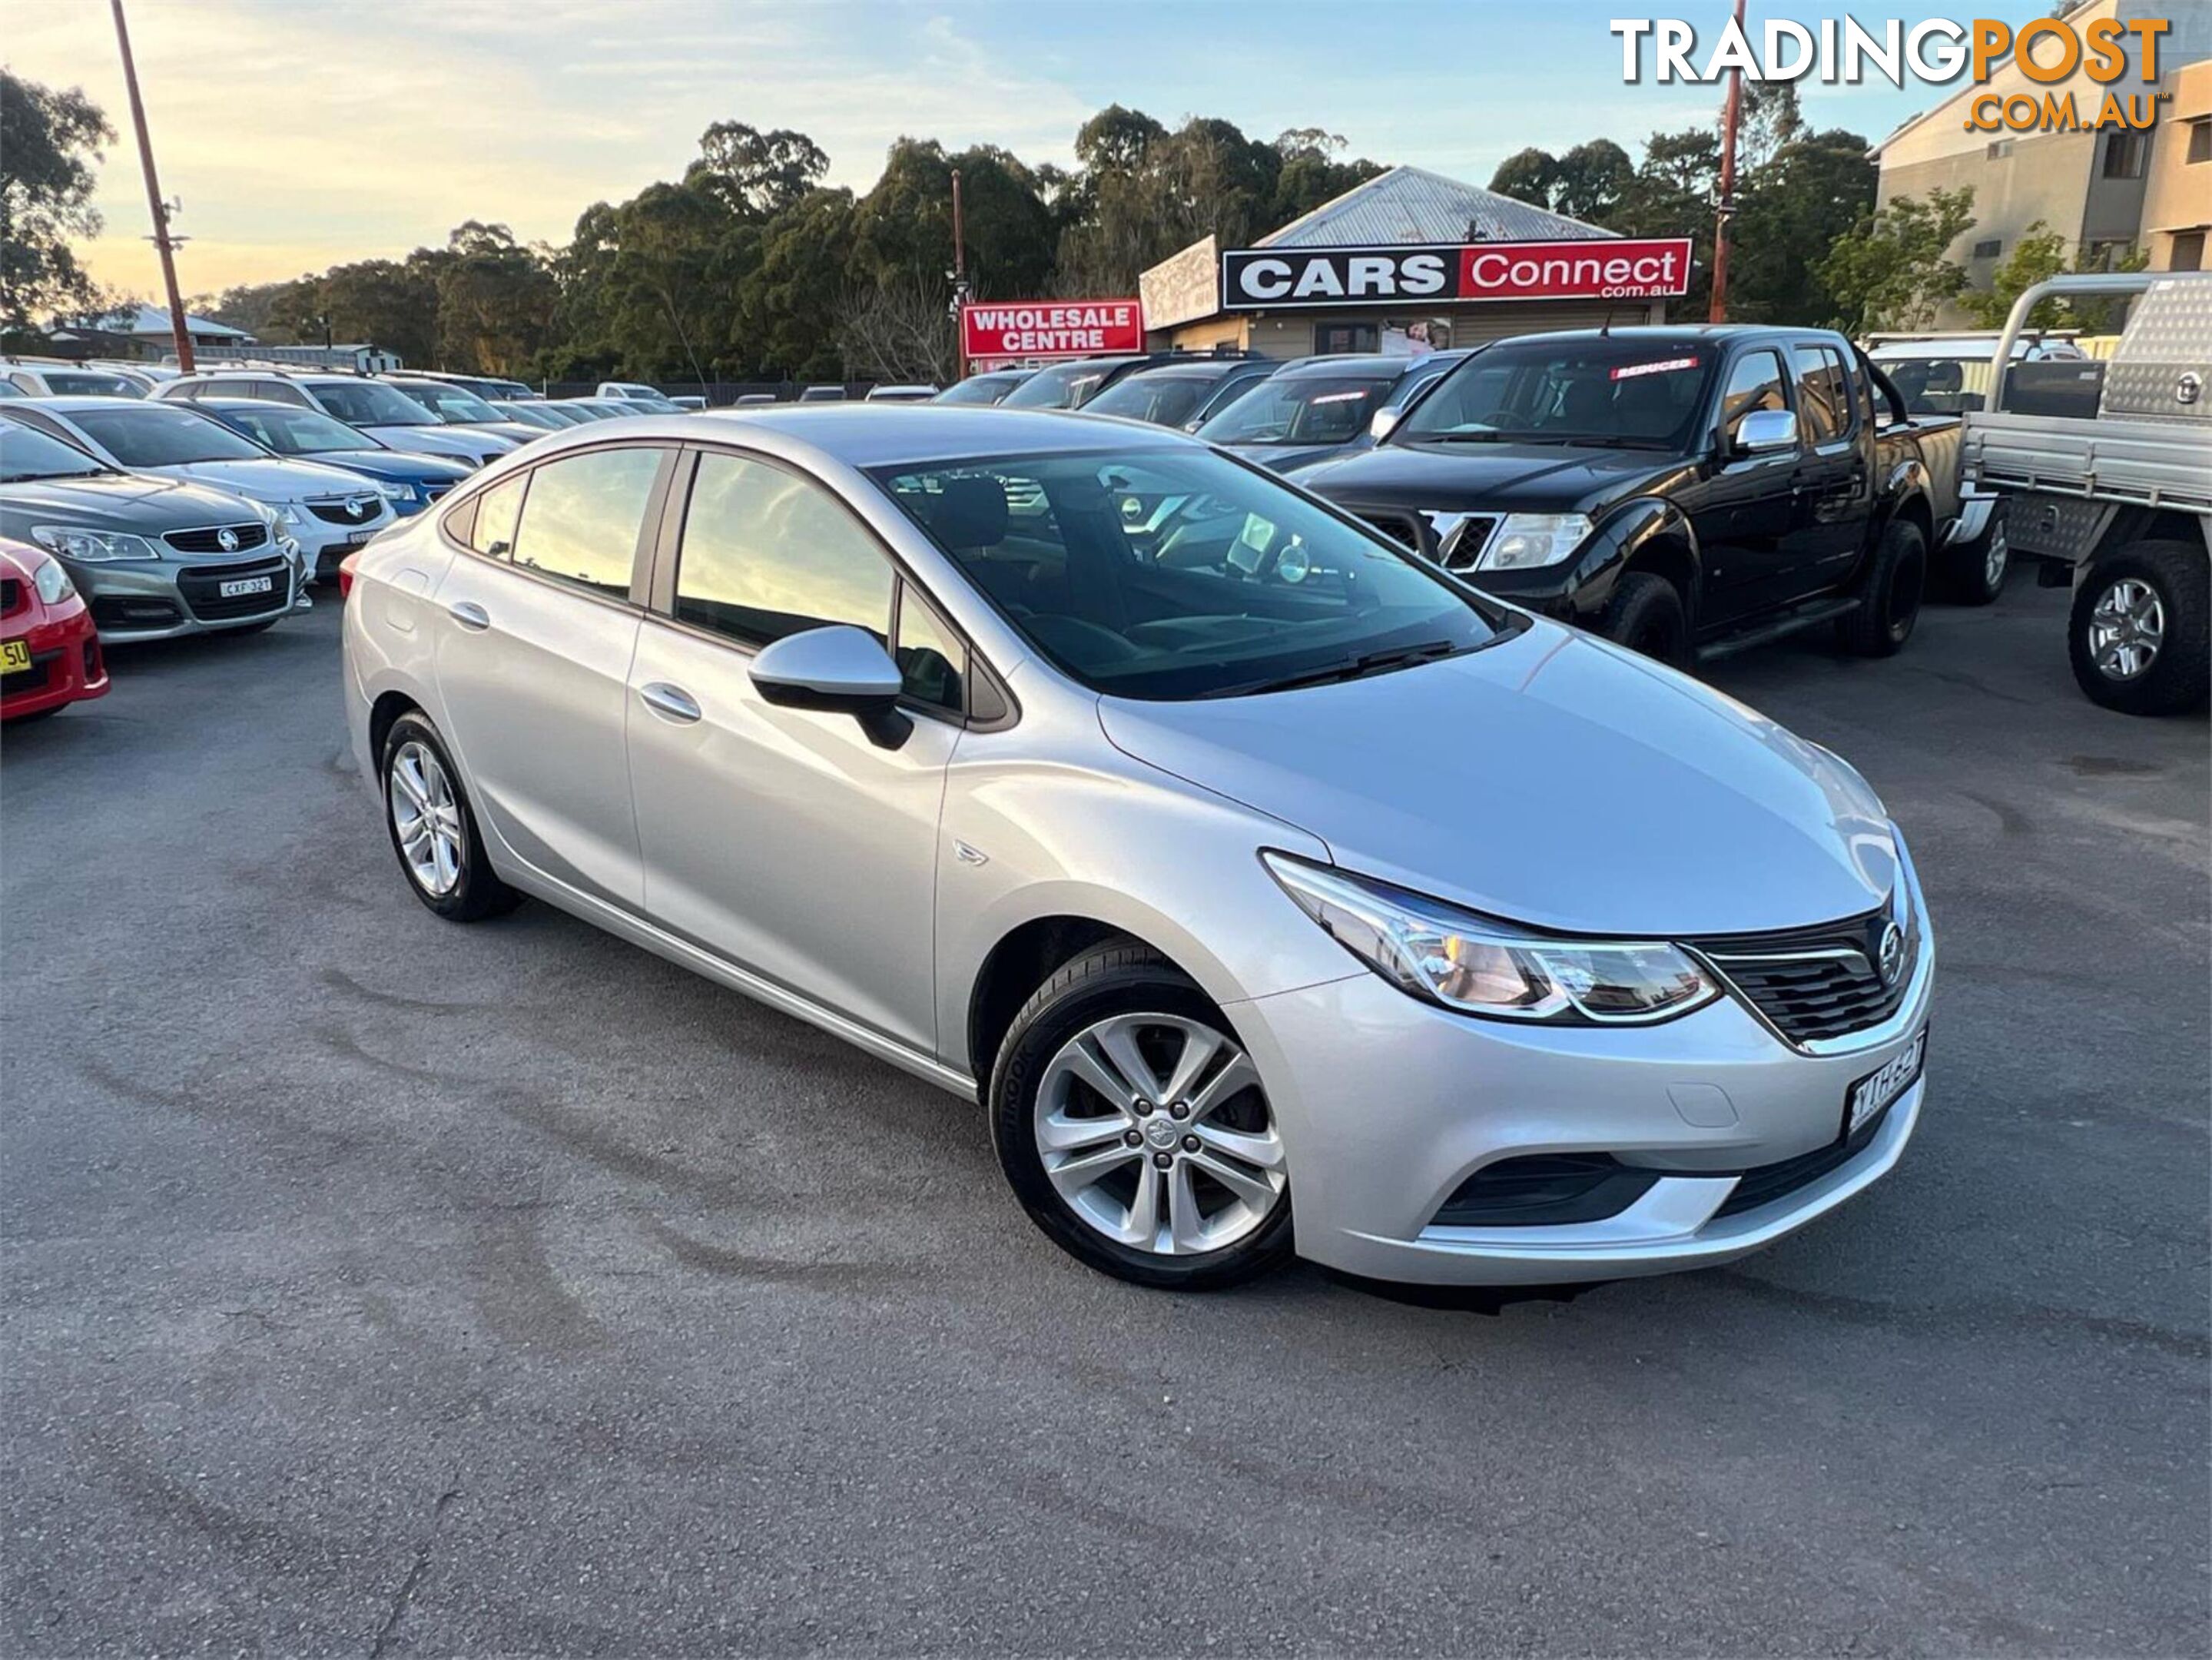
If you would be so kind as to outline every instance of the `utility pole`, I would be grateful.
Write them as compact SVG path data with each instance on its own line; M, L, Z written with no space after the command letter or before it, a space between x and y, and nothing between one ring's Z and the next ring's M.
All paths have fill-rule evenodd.
M110 0L132 117L141 156L153 224L153 240L160 258L179 368L189 374L195 368L191 341L176 277L173 258L174 240L169 232L167 210L160 191L151 144L125 18L122 0Z
M1721 159L1716 216L1714 251L1709 321L1715 324L1724 323L1730 240L1735 203L1736 153L1742 100L1742 72L1741 68L1731 68L1724 108ZM1734 15L1736 28L1740 36L1745 21L1746 0L1735 0Z
M964 342L964 319L962 312L970 289L965 275L964 253L964 230L960 170L955 168L951 173L953 225L952 304L956 333L956 380L966 379L968 371Z

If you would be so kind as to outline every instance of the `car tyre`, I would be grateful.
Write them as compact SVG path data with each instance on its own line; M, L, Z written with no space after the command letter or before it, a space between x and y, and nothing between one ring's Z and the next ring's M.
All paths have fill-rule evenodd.
M1944 547L1940 555L1939 569L1944 597L1954 604L1980 607L1992 603L2002 594L2009 568L2009 546L2004 516L1999 512L1979 538Z
M1150 947L1127 941L1097 946L1058 969L1018 1010L998 1052L988 1094L997 1154L1016 1196L1037 1227L1070 1255L1098 1271L1147 1287L1190 1291L1226 1288L1273 1269L1292 1256L1291 1198L1280 1144L1255 1070L1226 1018L1188 977ZM1184 1098L1162 1099L1187 1051L1173 1047L1178 1038L1219 1045L1182 1085ZM1136 1071L1148 1074L1125 1101L1109 1099L1091 1080L1121 1085ZM1203 1205L1220 1206L1196 1226ZM1214 1178L1216 1170L1233 1178L1233 1189ZM1105 1172L1083 1188L1092 1165ZM1127 1242L1140 1233L1152 1238L1146 1246Z
M2083 693L2100 706L2130 714L2153 715L2185 713L2204 705L2212 691L2212 565L2203 547L2177 539L2136 542L2093 561L2076 585L2069 613L2069 643L2072 671Z
M386 738L379 767L388 832L407 883L427 908L451 921L471 922L512 911L523 897L498 877L491 866L461 778L429 721L410 711L396 719Z
M1858 608L1837 622L1838 639L1844 649L1856 655L1875 659L1893 655L1901 649L1913 631L1925 589L1927 566L1925 538L1916 523L1895 518L1883 528L1864 579Z
M1651 573L1631 571L1621 575L1600 617L1599 631L1610 640L1669 666L1686 670L1691 661L1687 619L1680 593L1664 578Z

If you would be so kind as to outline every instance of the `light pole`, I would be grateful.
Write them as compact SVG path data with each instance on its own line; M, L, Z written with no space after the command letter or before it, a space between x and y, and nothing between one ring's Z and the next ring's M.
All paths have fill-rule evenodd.
M951 274L953 313L956 332L956 381L967 378L967 362L964 344L964 318L963 310L969 290L964 265L964 230L960 169L955 168L951 174L953 226L953 269Z
M1742 70L1739 68L1731 68L1724 108L1721 157L1716 216L1712 282L1708 321L1717 324L1724 322L1731 226L1735 205L1736 149L1742 100ZM1740 36L1745 21L1746 0L1735 0L1735 23Z
M110 0L134 125L142 161L153 225L153 241L159 254L179 368L189 374L195 368L192 347L175 271L173 252L175 242L169 231L169 210L161 196L121 0Z

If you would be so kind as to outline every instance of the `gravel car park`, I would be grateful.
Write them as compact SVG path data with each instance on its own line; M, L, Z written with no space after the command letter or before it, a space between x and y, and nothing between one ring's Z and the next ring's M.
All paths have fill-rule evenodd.
M263 636L118 652L107 697L5 740L0 879L9 971L68 1018L14 1021L7 1048L5 1386L15 1429L0 1510L18 1565L0 1586L9 1646L52 1651L1159 1651L2194 1652L2207 1623L2205 1170L2208 740L2204 719L2135 721L2087 705L2054 651L2066 599L2017 580L1991 608L1930 610L1911 656L1871 663L1803 640L1730 661L1717 686L1856 762L1905 823L1947 953L1929 1108L1908 1160L1852 1207L1742 1266L1480 1312L1381 1301L1301 1268L1230 1298L1163 1298L1043 1251L998 1179L979 1110L541 905L462 930L404 901L343 737L334 605Z

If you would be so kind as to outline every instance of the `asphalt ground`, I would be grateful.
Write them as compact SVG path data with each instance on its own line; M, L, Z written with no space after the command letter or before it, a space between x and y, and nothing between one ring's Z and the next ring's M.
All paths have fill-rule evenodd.
M1725 668L1717 684L1856 762L1911 834L1942 950L1927 1112L1896 1174L1826 1221L1735 1268L1481 1312L1403 1305L1299 1268L1237 1294L1178 1299L1096 1277L1050 1248L1004 1191L979 1111L540 905L471 929L441 923L410 898L343 746L333 600L264 635L117 652L110 696L6 738L0 770L0 1244L1 1639L10 1654L872 1653L2204 1653L2208 1644L2208 727L2124 719L2083 702L2063 666L2062 596L2016 584L1990 611L1932 610L1903 658L1870 664L1794 642Z

